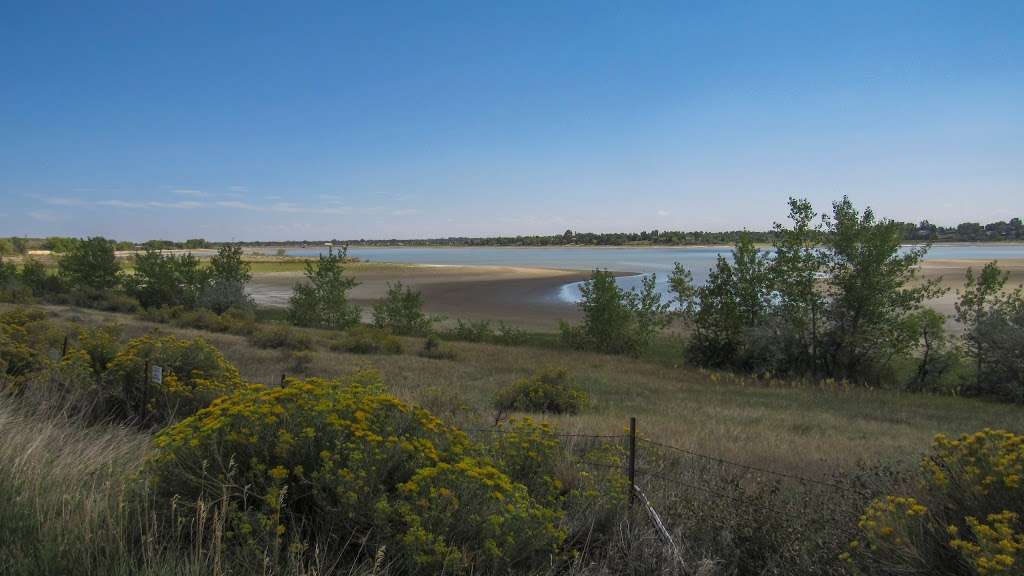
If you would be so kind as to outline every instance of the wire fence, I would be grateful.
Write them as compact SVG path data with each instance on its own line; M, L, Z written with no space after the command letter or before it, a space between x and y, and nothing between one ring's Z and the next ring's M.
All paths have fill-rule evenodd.
M874 494L869 490L853 483L823 478L741 462L650 439L637 434L636 418L631 418L628 433L618 434L551 433L573 457L573 464L603 471L621 472L628 480L628 496L631 507L645 507L653 523L675 550L675 545L662 519L655 510L655 506L668 504L698 495L803 524L816 521L851 539L856 537L855 521ZM616 450L621 457L618 462L588 458L595 448L603 446ZM495 435L512 433L506 429L495 427L463 430L473 435ZM843 522L815 507L819 502L831 502ZM778 490L779 484L789 484L789 490Z

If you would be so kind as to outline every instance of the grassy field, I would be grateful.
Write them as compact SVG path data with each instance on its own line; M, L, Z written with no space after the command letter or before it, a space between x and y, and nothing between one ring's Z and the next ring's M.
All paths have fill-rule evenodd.
M484 439L497 416L493 403L498 390L543 368L566 368L588 395L588 401L579 415L543 416L563 434L622 436L632 415L636 416L640 435L637 483L655 505L691 567L711 558L715 570L683 574L848 574L837 558L868 501L879 494L902 493L936 433L959 435L988 427L1024 431L1024 412L1017 406L946 396L934 396L839 386L757 381L725 373L696 370L680 363L680 343L665 337L648 357L634 359L565 350L548 336L530 335L531 345L511 346L447 341L455 359L431 359L418 356L424 338L401 338L405 351L396 355L361 355L330 350L340 333L294 328L314 341L309 353L257 348L244 336L195 330L144 321L135 316L60 306L44 306L58 330L117 322L126 339L156 332L190 338L201 337L217 347L248 381L276 387L282 375L338 377L369 369L378 371L391 392ZM42 397L0 398L0 541L0 566L10 566L9 574L229 574L232 551L199 546L186 532L167 531L158 506L134 491L142 464L153 449L151 432L113 424L85 425L46 402L46 385ZM606 576L624 573L647 574L664 565L667 549L642 516L624 514L594 553L594 561L537 573ZM343 574L381 574L365 556L337 569ZM587 441L574 436L561 441L568 457ZM704 455L699 457L659 448L648 440ZM340 573L326 569L265 573L310 574ZM623 437L595 441L618 444Z
M493 422L492 400L497 390L543 367L567 368L589 395L591 404L580 415L548 417L564 431L598 434L622 433L631 415L638 418L640 434L657 441L753 465L823 475L843 472L860 463L881 463L903 466L915 464L936 433L959 434L987 427L1024 431L1024 412L1019 407L980 400L836 386L810 387L782 382L762 382L725 373L697 370L673 361L671 342L665 344L655 358L632 359L546 347L521 346L517 347L459 342L448 343L458 355L455 360L430 360L416 355L423 338L403 338L406 353L394 356L347 354L316 345L304 374L335 377L366 369L376 369L396 395L448 415L459 423L474 425ZM60 319L91 324L114 321L124 324L127 337L154 331L206 338L239 367L245 379L270 385L277 383L282 373L297 375L289 352L255 348L242 336L201 332L145 322L133 317L89 310L48 307ZM309 330L316 341L326 342L333 334Z

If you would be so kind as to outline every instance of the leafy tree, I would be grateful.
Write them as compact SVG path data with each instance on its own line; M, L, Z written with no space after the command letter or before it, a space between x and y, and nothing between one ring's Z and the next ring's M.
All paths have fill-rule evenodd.
M210 272L209 281L200 298L200 305L221 314L231 308L249 308L253 305L251 299L245 292L245 287L251 279L251 269L250 264L242 259L242 249L240 245L225 244L220 247L217 254L210 258Z
M957 365L959 358L958 354L949 348L949 337L945 325L946 318L941 314L930 308L923 308L909 317L908 320L911 324L910 331L917 336L914 338L920 342L920 352L917 369L913 379L909 385L911 391L920 391L935 387L941 382L945 375Z
M964 287L955 306L957 321L963 325L963 344L968 356L974 360L975 377L972 392L1009 395L1018 401L1024 399L1024 383L1021 379L1024 371L1019 365L1024 357L1024 290L1019 287L1011 292L1004 291L1009 274L1000 269L996 262L989 262L976 277L972 269L968 269Z
M102 237L92 237L74 244L60 260L58 265L60 277L72 291L86 291L101 292L113 289L119 284L119 278L120 266L115 257L113 244L108 240Z
M670 291L675 295L676 303L678 307L677 315L686 320L692 319L697 307L697 290L693 282L693 274L680 263L676 262L672 273L669 278Z
M48 274L45 265L40 261L33 258L24 258L19 276L22 284L28 288L36 296L40 296L46 293L58 292L60 289L58 277Z
M424 334L430 331L432 320L423 311L423 298L421 292L405 286L399 281L393 284L389 283L386 296L377 302L373 307L374 325L379 328L388 330L395 334L404 335L415 335Z
M706 284L697 289L696 294L700 304L694 315L694 332L688 345L687 353L690 360L700 365L714 367L724 367L734 365L742 344L744 324L737 297L737 282L734 269L724 257L719 256L715 267L710 273Z
M900 253L902 230L898 223L887 219L877 220L870 207L859 213L849 199L845 197L833 205L833 216L826 219L827 229L823 237L823 256L827 330L825 346L821 354L827 373L835 377L862 379L870 378L877 367L888 363L893 356L906 353L914 343L905 330L909 316L919 311L924 301L940 295L943 291L936 280L913 284L916 267L928 249L927 245Z
M26 254L28 250L28 241L26 238L16 237L12 237L11 240L12 246L15 254Z
M345 329L358 323L360 319L360 308L348 301L348 292L358 284L353 278L344 274L344 264L348 248L342 248L337 254L331 249L327 255L321 254L316 262L307 262L305 273L307 283L296 283L289 303L288 314L289 321L295 325L335 329Z
M199 296L206 287L209 273L201 269L198 260L191 253L178 256L164 253L151 248L135 258L134 273L125 279L126 290L138 300L144 308L181 306L192 307L197 303Z
M9 238L0 238L0 256L13 255L15 252L13 244Z
M624 290L616 283L614 275L606 270L594 270L590 279L581 286L581 300L578 305L584 316L583 325L572 327L562 323L562 339L573 347L617 354L639 355L648 347L659 329L667 325L670 319L668 311L669 304L661 302L661 296L656 287L656 275L644 277L640 290Z
M807 199L789 198L789 219L792 227L787 228L779 223L775 223L774 258L771 265L772 282L777 300L775 313L779 321L779 337L786 356L784 363L788 370L798 372L817 371L816 360L818 352L818 329L822 306L822 297L817 288L819 272L823 264L822 256L817 248L821 237L821 228L813 224L817 216Z

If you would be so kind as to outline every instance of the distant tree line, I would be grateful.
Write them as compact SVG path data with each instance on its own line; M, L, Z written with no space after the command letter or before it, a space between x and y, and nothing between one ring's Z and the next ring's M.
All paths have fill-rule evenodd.
M44 238L36 238L14 237L0 238L0 256L8 256L23 255L33 250L42 250L62 254L70 252L74 246L81 242L81 238L53 236ZM167 240L150 240L140 243L125 241L107 240L112 246L115 251L147 250L198 249L212 248L221 245L209 242L200 238L179 242Z
M434 246L457 247L492 246L526 247L533 246L601 246L653 245L660 246L732 245L745 238L756 244L770 244L776 240L776 230L760 231L737 230L716 232L660 230L655 229L649 231L609 233L579 232L570 230L554 235L501 236L491 237L457 237L410 239L379 239L272 241L242 243L247 246L280 246L313 247L328 244L358 246ZM902 242L973 242L1024 241L1024 226L1020 217L986 224L967 222L950 227L935 225L926 220L916 223L895 222L895 227L899 232L898 239Z

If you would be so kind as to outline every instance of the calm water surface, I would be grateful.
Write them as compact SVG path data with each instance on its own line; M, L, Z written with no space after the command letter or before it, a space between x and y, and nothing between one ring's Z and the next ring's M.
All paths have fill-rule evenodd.
M364 248L356 247L349 250L349 255L365 260L420 264L517 266L583 270L604 269L638 274L618 279L621 285L628 288L639 285L642 275L656 274L660 291L667 292L667 278L677 261L693 273L695 282L703 284L718 255L729 255L730 247L674 247L652 248L578 247L525 248L509 247L436 248L426 247ZM1024 258L1024 245L967 244L963 245L935 245L927 254L926 259L964 259L993 260ZM562 287L558 298L575 302L579 296L578 284L569 284ZM315 256L327 249L290 249L286 254L294 256Z

